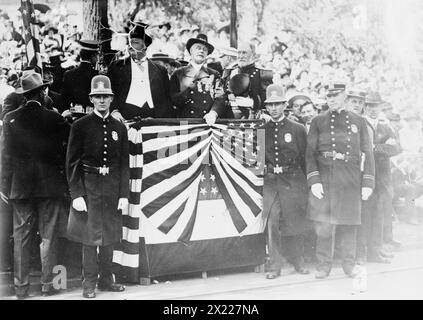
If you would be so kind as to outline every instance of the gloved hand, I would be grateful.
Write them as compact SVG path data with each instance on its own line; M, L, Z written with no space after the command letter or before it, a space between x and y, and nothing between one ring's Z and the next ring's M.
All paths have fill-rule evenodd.
M314 196L319 199L322 199L324 195L323 187L321 183L316 183L311 186L311 191Z
M373 191L373 189L367 187L363 187L362 190L361 195L362 193L362 200L366 201L367 200L368 200L371 195Z
M126 122L125 121L125 120L121 114L118 110L115 110L111 112L111 116L114 117L114 118L122 123Z
M119 200L117 209L120 210L124 210L128 205L128 199L126 198L120 198Z
M72 206L75 210L80 211L87 211L87 208L86 203L83 197L77 197L79 198L75 198L72 202Z
M271 121L272 119L273 118L269 115L263 112L261 112L260 117L260 119L264 120L266 123Z
M211 126L212 125L216 122L217 118L217 113L214 111L210 111L210 112L206 114L203 118L206 121L207 125Z

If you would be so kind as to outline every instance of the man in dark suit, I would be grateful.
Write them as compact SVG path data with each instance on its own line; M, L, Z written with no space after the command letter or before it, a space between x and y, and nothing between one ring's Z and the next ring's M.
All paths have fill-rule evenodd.
M170 90L172 100L178 111L178 117L185 118L204 118L208 125L214 124L218 117L223 117L227 110L225 104L223 89L220 85L220 76L218 72L205 66L206 58L214 51L214 47L207 40L207 36L203 34L199 34L196 38L190 38L187 43L186 47L191 56L191 62L187 66L177 69L172 76L170 81L171 83Z
M17 298L24 298L28 295L29 283L31 235L35 230L35 223L38 219L38 229L41 238L40 253L42 264L42 293L46 295L56 292L52 287L52 270L55 265L59 215L64 208L63 197L67 190L66 179L64 173L64 146L69 133L69 126L58 113L48 110L44 106L46 94L45 86L40 75L34 72L24 75L21 80L21 88L17 91L25 96L26 102L23 107L11 112L5 117L3 131L1 185L2 189L1 194L3 200L11 202L13 209L14 247L14 281Z
M122 232L122 215L120 210L127 208L129 193L129 146L126 126L110 116L109 110L113 95L109 78L100 74L92 79L90 98L94 105L94 111L73 123L70 134L66 160L66 169L72 201L72 209L69 216L68 231L68 239L82 243L83 257L83 298L96 298L95 290L97 283L100 290L118 292L125 290L123 286L114 282L112 271L113 246L121 240ZM97 246L99 251L97 255Z
M309 195L309 218L315 222L317 236L316 253L319 262L317 268L316 278L326 278L330 273L333 260L334 228L338 234L336 240L340 242L343 269L346 275L353 277L357 275L358 271L355 267L356 245L356 234L357 226L361 224L361 200L368 201L375 184L373 150L368 130L364 119L355 113L345 110L345 84L339 83L331 83L327 89L327 95L329 110L318 115L312 120L308 137L308 142L306 155L307 171L307 179L312 191Z
M146 58L146 49L152 42L151 37L144 32L147 25L140 23L133 23L134 27L129 34L130 40L129 49L130 57L113 62L109 69L107 74L111 81L113 91L115 95L111 107L111 115L115 118L121 121L129 120L137 117L146 118L150 117L155 118L170 118L174 117L174 112L169 93L169 78L166 68L153 62Z
M81 40L80 43L81 47L80 54L81 61L79 66L65 72L63 77L62 96L64 109L69 110L73 107L80 105L83 109L75 111L82 112L92 111L93 105L89 99L91 80L94 76L98 75L98 72L95 67L98 57L98 42L93 40Z
M296 271L301 274L308 274L309 272L304 266L303 255L304 251L303 236L307 230L308 224L306 220L307 200L308 187L305 172L305 154L307 143L307 135L303 126L285 117L284 112L286 101L282 87L277 85L268 85L267 90L267 98L264 103L272 120L264 125L265 133L265 157L266 167L263 190L263 218L267 221L269 255L270 255L269 271L265 278L274 279L280 275L282 265L285 255L294 266Z
M398 140L393 130L388 123L384 123L378 119L381 112L382 99L377 92L370 92L365 99L364 115L368 128L373 147L375 163L375 189L369 200L363 203L362 214L362 223L358 230L357 241L357 258L360 263L367 261L371 262L386 263L390 263L389 258L393 258L393 255L383 250L382 246L383 242L384 219L391 219L394 211L393 206L393 190L391 172L390 157L397 155L402 151Z

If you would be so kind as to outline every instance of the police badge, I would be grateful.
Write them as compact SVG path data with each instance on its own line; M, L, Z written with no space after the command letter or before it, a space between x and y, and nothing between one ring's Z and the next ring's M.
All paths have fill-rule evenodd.
M292 140L292 135L290 133L286 133L284 137L285 141L285 142L290 143Z
M118 135L116 131L113 131L112 133L112 137L114 141L117 141L118 139Z
M358 129L356 125L354 124L352 124L351 127L351 129L353 133L357 133L358 131Z

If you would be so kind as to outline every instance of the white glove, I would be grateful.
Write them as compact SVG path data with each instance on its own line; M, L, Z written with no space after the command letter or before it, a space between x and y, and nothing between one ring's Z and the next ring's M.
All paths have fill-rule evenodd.
M363 187L362 190L361 195L362 193L362 200L366 201L367 200L368 200L371 195L373 191L373 189L367 187Z
M217 113L214 111L210 111L210 112L206 114L203 118L206 121L207 125L211 126L212 125L216 122L217 118Z
M120 198L119 200L117 209L120 210L124 210L128 205L128 199L126 198Z
M61 115L62 115L63 118L70 117L72 116L72 114L70 110L66 110L64 111L63 111Z
M267 114L262 112L260 115L260 119L264 120L266 123L271 121L272 119L272 117L271 116Z
M111 116L115 118L117 120L123 123L125 122L125 120L121 114L118 110L115 110L111 112Z
M322 199L324 194L323 187L321 183L316 183L311 186L311 191L314 196L319 199Z
M73 200L72 205L73 208L78 211L87 211L87 208L86 203L83 197L78 197Z

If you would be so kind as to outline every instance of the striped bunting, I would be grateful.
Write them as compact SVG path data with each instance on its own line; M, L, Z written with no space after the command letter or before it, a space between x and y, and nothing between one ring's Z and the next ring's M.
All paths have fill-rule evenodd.
M238 121L216 124L211 127L204 124L174 123L162 123L156 119L151 125L138 123L127 130L130 143L130 208L124 213L123 226L123 240L114 254L114 262L126 268L139 268L139 255L136 249L139 244L139 238L144 237L146 243L154 243L154 236L142 231L141 221L158 234L172 242L179 241L187 244L192 236L197 217L202 212L197 212L199 202L207 203L208 199L222 199L235 229L239 237L247 227L257 223L257 219L262 210L262 192L263 182L262 173L257 173L264 155L264 148L260 148L261 140L257 137L258 121ZM209 188L204 187L207 179L213 179L213 185ZM216 234L211 239L220 239L219 228L216 228ZM213 196L205 196L209 191L213 192Z

